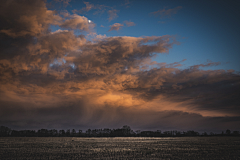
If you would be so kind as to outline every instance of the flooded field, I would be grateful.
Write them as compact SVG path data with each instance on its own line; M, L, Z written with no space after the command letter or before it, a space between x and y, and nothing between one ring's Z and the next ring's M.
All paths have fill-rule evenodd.
M215 159L219 160L222 159L235 160L240 159L240 137L191 137L169 138L141 138L137 137L131 138L89 138L67 137L0 137L0 159L3 160L13 159L20 160L61 159L162 159L166 160L171 159L205 159Z

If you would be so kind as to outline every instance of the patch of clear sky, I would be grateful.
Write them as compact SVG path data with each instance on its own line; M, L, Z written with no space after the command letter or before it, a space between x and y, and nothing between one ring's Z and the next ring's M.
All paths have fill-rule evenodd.
M240 1L234 0L227 1L223 0L214 1L216 0L209 1L205 0L201 1L181 1L153 0L149 1L141 0L130 0L128 6L123 4L127 1L114 1L106 0L102 1L98 0L85 1L95 5L103 5L107 6L105 11L101 13L93 14L98 10L94 9L79 15L85 16L96 24L95 31L98 34L109 36L131 36L135 37L146 36L151 36L174 35L180 43L180 45L175 45L170 49L168 54L160 54L152 61L171 63L187 59L180 68L186 68L190 66L205 63L209 60L215 62L221 62L221 65L212 67L206 67L201 69L224 69L226 70L233 69L238 72L240 71L240 37L240 20ZM166 10L175 8L179 6L183 7L176 12L177 13L169 16L161 17L149 13L164 9ZM72 13L73 8L79 10L86 6L82 1L72 0L66 8L60 8ZM125 20L133 22L137 25L128 27L125 25L118 31L114 31L108 32L109 26L115 23L124 23ZM110 21L108 19L108 10L112 9L116 9L118 17ZM58 29L58 27L54 27L50 27L53 31ZM56 6L54 9L59 10ZM102 24L105 27L101 27Z

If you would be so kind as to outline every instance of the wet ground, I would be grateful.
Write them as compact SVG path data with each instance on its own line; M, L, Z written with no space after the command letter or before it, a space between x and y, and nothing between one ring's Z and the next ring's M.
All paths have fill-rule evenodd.
M204 160L209 159L215 159L219 160L223 159L230 160L235 160L240 159L240 137L189 137L167 138L141 138L137 137L127 138L89 138L67 137L0 137L0 160L7 160L14 159L21 160L30 160L38 159L36 160L54 159L162 159L166 160L171 159L182 159L187 160L200 159Z

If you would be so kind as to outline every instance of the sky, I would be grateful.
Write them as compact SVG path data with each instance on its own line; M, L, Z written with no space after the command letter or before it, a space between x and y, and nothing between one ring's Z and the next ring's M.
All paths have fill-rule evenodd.
M88 1L70 0L2 0L0 6L0 124L15 129L67 129L120 128L124 125L128 125L134 130L175 130L184 131L188 130L221 132L227 129L234 130L240 130L240 52L239 38L240 34L240 3L236 0L201 1L129 0L112 1L108 0L92 0Z

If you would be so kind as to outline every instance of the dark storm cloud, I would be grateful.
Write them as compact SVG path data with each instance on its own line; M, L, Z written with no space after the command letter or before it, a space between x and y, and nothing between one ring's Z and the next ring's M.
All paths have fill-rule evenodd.
M78 68L82 73L91 74L108 74L106 75L112 74L116 72L120 72L124 71L125 67L127 67L130 74L130 71L135 69L139 70L139 64L145 59L153 56L155 52L160 53L168 52L168 50L175 42L174 37L168 36L157 37L151 36L153 37L141 37L137 38L135 37L112 37L106 38L102 40L97 43L84 45L81 49L81 54L76 54L78 55L74 62L77 66L79 63ZM144 43L154 43L151 45L147 45Z
M60 27L72 29L77 29L81 30L88 31L90 26L86 17L77 15L78 14L69 15L63 18L64 17L59 16L56 12L51 10L47 10L46 5L44 1L38 0L34 1L30 1L26 0L27 1L4 1L2 2L0 15L1 19L0 33L2 33L10 37L14 38L30 36L38 36L42 34L47 32L50 24L55 25L59 25Z
M50 128L85 127L110 127L115 128L127 124L138 129L192 129L203 130L238 129L240 112L239 108L240 76L233 71L215 70L201 70L201 67L219 66L220 62L208 62L204 64L195 65L186 69L177 69L186 59L171 64L152 62L151 58L160 53L166 54L172 46L178 43L173 36L127 37L109 37L96 35L97 40L87 41L84 35L75 36L74 30L79 30L83 34L87 32L94 35L91 31L91 25L86 17L75 14L72 15L66 12L59 14L46 8L44 1L2 1L0 13L0 38L1 42L0 61L0 121L2 125L7 125L17 128L35 128L46 127ZM65 30L60 29L54 32L49 31L49 25L57 25Z
M0 120L1 124L5 124L12 128L17 129L25 128L26 129L52 128L63 129L73 129L71 128L87 130L89 128L119 128L126 124L130 125L135 130L139 129L144 130L175 130L176 128L179 130L191 130L220 132L224 129L239 130L240 118L239 116L231 117L204 117L198 114L178 111L163 111L141 110L134 108L130 108L120 107L114 108L110 106L106 106L102 108L89 108L89 105L85 106L84 101L73 101L69 102L64 102L55 106L43 108L32 108L25 103L23 104L15 104L11 102L10 104L18 107L8 107L11 105L4 103L7 107L0 107L1 113L5 113Z
M165 68L155 69L157 70L146 71L140 74L139 82L140 86L137 87L137 90L143 90L142 98L146 98L150 100L160 95L164 95L169 101L186 102L185 105L191 109L211 111L218 111L223 113L236 115L240 116L240 101L236 98L240 96L240 76L233 73L222 70L214 71L209 71L197 70L194 66L189 69L181 70L172 70Z
M36 104L30 101L30 100L25 102L23 101L19 103L8 101L1 100L1 108L0 106L1 118L0 123L5 124L11 126L15 128L23 128L21 127L32 129L39 129L39 127L46 128L60 128L58 129L64 128L67 126L72 127L76 127L76 125L80 125L86 123L84 114L86 112L83 106L84 102L80 101L71 101L66 97L60 97L66 100L62 101L58 101L61 99L53 99L54 103L49 104L49 102L40 104L42 107L36 107ZM73 122L79 122L76 124Z
M26 54L26 46L30 43L34 43L37 39L33 37L37 37L47 32L49 24L56 24L63 19L60 16L56 15L54 11L49 10L48 11L44 2L39 0L33 1L12 1L2 0L0 7L0 38L1 42L0 46L1 52L1 57L6 58L12 57L17 55Z
M192 79L185 83L180 83L179 85L175 85L177 89L180 85L180 89L174 93L168 97L172 100L180 100L189 99L187 103L189 103L190 108L195 108L201 110L213 110L220 111L227 114L228 113L235 115L240 115L240 102L237 97L239 97L240 85L240 76L228 72L222 71L222 73L212 73L210 72L206 73L202 73L202 76L195 77L197 79L192 78Z

